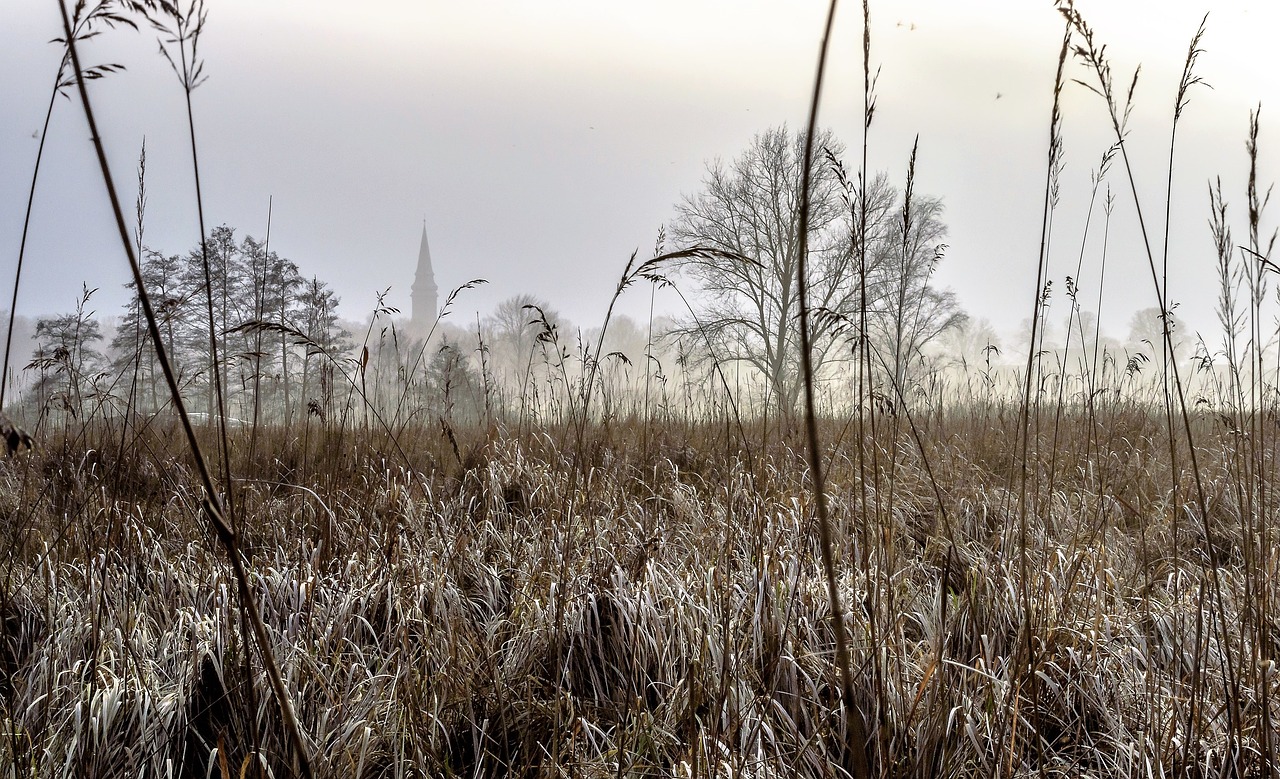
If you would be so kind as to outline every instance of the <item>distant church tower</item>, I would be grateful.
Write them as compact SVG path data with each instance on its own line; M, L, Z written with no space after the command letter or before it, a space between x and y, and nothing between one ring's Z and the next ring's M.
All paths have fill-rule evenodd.
M433 270L426 229L424 220L416 274L411 293L410 333L416 337L425 337L435 323L438 313L438 290Z

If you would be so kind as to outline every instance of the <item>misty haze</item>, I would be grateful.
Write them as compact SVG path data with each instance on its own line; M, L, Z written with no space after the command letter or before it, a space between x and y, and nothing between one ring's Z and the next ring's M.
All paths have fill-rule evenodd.
M0 777L567 776L774 777L1273 776L1280 772L1280 497L1280 299L1272 206L1271 38L1280 10L1240 0L1215 4L990 0L987 4L661 0L649 3L276 0L56 0L6 9L0 35L0 249L9 257L0 394Z

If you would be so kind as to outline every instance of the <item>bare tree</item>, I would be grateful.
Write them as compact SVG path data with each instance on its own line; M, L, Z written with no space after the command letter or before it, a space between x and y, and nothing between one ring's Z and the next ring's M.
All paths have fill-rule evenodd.
M100 323L95 317L95 312L86 310L90 299L96 290L85 288L74 312L54 317L38 319L35 329L36 350L26 370L36 371L35 396L41 417L55 400L72 417L83 416L86 392L94 380L93 375L104 366L105 360L95 344L103 340Z
M495 362L506 383L520 393L524 393L535 353L538 349L539 328L535 323L540 311L550 324L561 324L561 318L546 301L527 293L522 293L501 301L484 321L484 328Z
M1165 326L1159 306L1136 310L1130 319L1129 326L1128 343L1134 349L1151 351L1152 359L1159 363L1163 358L1162 346ZM1170 325L1169 329L1174 350L1174 359L1181 359L1186 356L1189 345L1186 334L1188 330L1184 322L1172 310L1178 306L1172 304L1169 311Z
M937 344L938 353L964 369L981 364L989 360L996 361L1003 349L1002 339L992 323L986 318L970 319L943 334Z
M887 234L871 248L873 253L869 265L869 286L878 293L869 305L868 328L886 374L900 391L905 392L916 375L912 368L923 361L923 347L944 332L960 325L966 320L953 292L936 288L929 283L947 248L943 242L947 229L940 217L943 209L941 199L914 194L909 177L907 192L902 197L898 217L890 221Z
M701 295L695 305L694 320L677 331L707 339L716 360L748 362L763 374L774 403L787 413L795 407L801 388L800 371L799 298L797 292L797 264L799 259L798 212L804 139L784 126L758 133L744 152L729 165L717 160L709 164L701 193L680 202L669 234L680 245L700 245L723 252L690 257L681 268L700 287ZM811 178L809 237L810 298L812 307L847 311L854 303L856 266L846 236L840 187L832 168L818 164ZM819 369L832 355L838 323L826 318L813 322L814 366ZM837 154L843 149L829 132L822 132L818 145Z
M141 263L142 278L155 304L164 349L181 385L189 384L193 367L202 363L192 355L202 348L190 323L196 318L192 312L194 291L187 287L183 258L178 255L166 255L144 247ZM113 367L124 376L134 371L145 384L137 408L153 412L161 408L163 389L159 367L142 318L142 311L134 283L125 285L130 290L131 298L111 343L111 352L115 355Z
M349 332L339 323L337 311L338 297L325 283L314 277L304 283L298 297L300 328L307 343L306 350L301 360L300 392L307 405L307 412L323 419L329 415L334 397L337 361L352 348Z
M681 202L669 234L682 245L698 245L719 251L687 259L681 268L699 286L701 294L693 303L692 317L677 332L706 340L716 361L743 361L761 371L775 406L787 413L793 409L801 391L798 281L798 215L804 139L781 126L757 135L744 153L728 165L718 160L710 164L700 193ZM814 371L829 367L842 353L838 345L859 335L861 257L865 246L868 334L885 375L904 389L925 344L964 320L954 295L929 284L944 249L941 200L913 193L910 173L907 193L901 195L884 174L851 180L838 162L843 146L827 131L817 141L829 164L814 166L810 184L808 283L811 307L818 313L810 322Z

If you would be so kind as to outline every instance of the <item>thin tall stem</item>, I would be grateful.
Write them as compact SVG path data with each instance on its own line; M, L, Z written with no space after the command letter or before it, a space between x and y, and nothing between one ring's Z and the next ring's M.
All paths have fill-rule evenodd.
M228 557L237 586L242 613L247 616L287 732L295 749L300 773L307 779L313 775L307 750L280 672L249 581L237 534L227 523L220 499L182 399L174 372L166 354L153 307L142 277L140 265L130 238L91 104L71 31L71 24L63 0L56 0L67 36L68 51L82 105L122 245L126 253L152 340L205 492L203 509Z
M831 525L826 498L823 467L816 418L814 390L814 374L811 356L807 272L808 235L811 198L810 186L817 122L828 51L838 1L831 0L825 24L807 126L802 165L798 230L797 286L800 304L800 334L808 457L818 521L820 546L832 616L836 647L836 659L841 679L842 699L848 722L849 751L854 777L870 777L866 724L854 698L851 662L843 610L836 577Z

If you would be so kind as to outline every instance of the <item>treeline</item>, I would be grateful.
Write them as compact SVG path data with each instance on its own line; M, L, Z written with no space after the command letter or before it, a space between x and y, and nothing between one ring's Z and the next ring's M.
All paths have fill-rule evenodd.
M545 301L529 295L513 295L470 324L449 319L458 294L483 281L471 282L448 296L430 333L408 333L402 313L379 295L368 318L359 323L339 320L337 295L319 277L303 275L297 264L226 225L213 229L203 250L198 245L182 255L147 249L142 252L142 275L158 321L158 328L188 410L207 420L218 414L217 385L221 382L225 413L233 425L289 425L304 420L349 422L400 431L408 424L463 424L499 420L563 421L574 416L590 374L599 392L596 412L609 415L692 412L690 378L680 390L668 385L673 373L698 363L686 347L663 337L674 328L667 319L645 329L624 317L614 318L600 359L593 351L600 332L576 330ZM105 325L92 304L96 290L85 288L73 311L35 320L32 358L8 379L23 393L17 415L33 428L85 419L167 415L173 407L135 289L129 283L132 296L119 317Z
M224 226L212 230L203 253L198 246L185 254L166 254L149 248L143 252L142 275L158 319L159 329L188 408L209 415L216 413L216 379L222 380L227 415L239 420L287 424L310 408L322 412L334 404L339 363L351 349L351 335L338 323L338 296L319 278L304 276L297 265L249 235L237 240L234 229ZM153 414L167 409L171 402L133 283L128 284L132 295L108 344L91 302L94 290L85 289L74 312L36 320L34 357L25 367L30 383L26 396L39 422L51 414L116 416L127 413Z
M595 419L638 417L661 419L722 418L768 414L775 387L757 366L685 323L662 318L646 324L615 316L602 340L598 329L577 329L542 299L520 294L502 301L486 316L460 322L453 307L474 281L449 294L430 333L406 333L403 314L379 296L364 322L341 321L335 292L257 239L224 226L212 230L204 253L198 246L181 255L144 250L142 272L188 410L210 420L217 412L215 376L221 383L231 424L288 425L305 420L360 424L399 432L409 425L463 425L496 421L555 425L578 419L585 407ZM171 412L171 400L135 293L118 317L105 326L92 305L95 290L85 289L73 312L38 319L16 335L15 345L35 340L32 358L8 379L24 391L16 414L30 427L97 417L152 416ZM916 389L967 386L969 369L994 382L1001 358L998 338L986 323L965 323L952 329L918 357ZM1054 365L1052 339L1041 330L1044 370L1062 380L1103 344L1122 368L1138 359L1109 340L1082 352L1080 345L1094 326L1090 319ZM819 388L825 411L839 414L848 403L852 373L847 360L834 362ZM1130 341L1151 343L1150 311L1134 316Z

